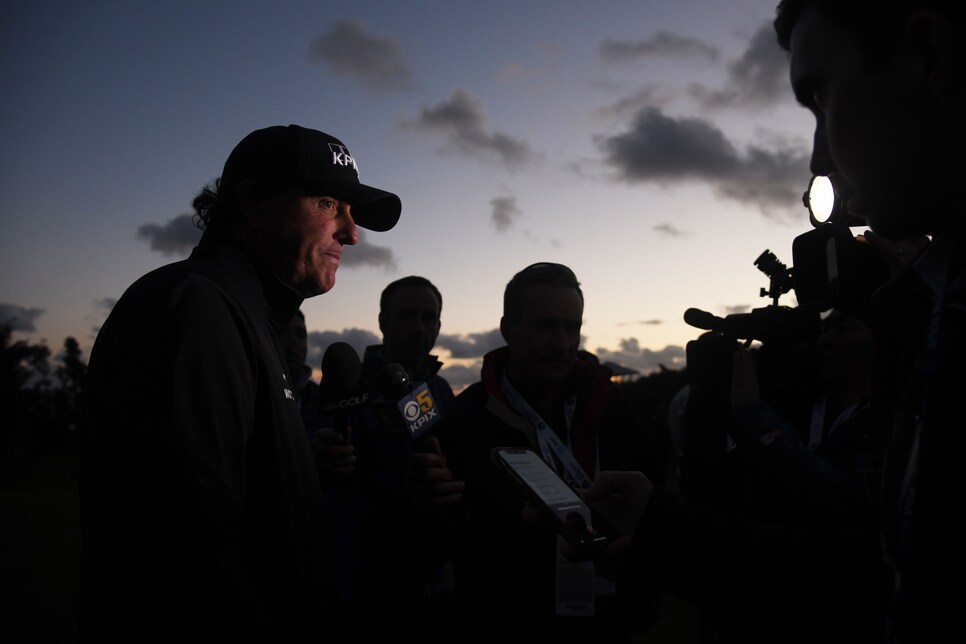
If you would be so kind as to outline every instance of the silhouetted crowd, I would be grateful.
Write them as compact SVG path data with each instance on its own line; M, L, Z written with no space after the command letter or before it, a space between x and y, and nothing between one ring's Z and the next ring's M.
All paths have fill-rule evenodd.
M966 263L959 192L966 69L961 5L953 2L782 0L775 21L779 44L790 53L792 92L817 120L810 171L831 181L843 207L872 227L855 239L840 220L820 262L837 298L809 311L814 325L784 329L774 307L752 329L729 317L688 344L687 380L646 405L580 345L585 293L571 268L542 261L508 274L499 326L505 345L484 355L479 381L454 396L432 351L441 328L443 295L428 278L413 275L390 283L381 294L378 321L383 341L359 354L339 342L327 348L318 385L310 379L302 301L331 290L343 254L358 242L358 227L387 232L402 214L398 195L360 183L356 160L339 138L294 124L250 132L231 152L219 178L193 201L203 238L187 260L154 270L127 289L99 333L90 361L80 483L83 537L80 628L83 641L165 641L178 638L250 641L401 637L516 641L628 642L647 637L674 597L694 605L703 642L919 642L954 638L962 557L954 547L964 378ZM875 256L888 276L871 288L845 283L846 252L854 245Z

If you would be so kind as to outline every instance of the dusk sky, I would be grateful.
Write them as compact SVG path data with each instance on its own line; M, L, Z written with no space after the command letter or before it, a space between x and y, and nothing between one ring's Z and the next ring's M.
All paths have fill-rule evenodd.
M689 306L723 315L769 304L758 292L769 281L752 263L767 248L790 266L792 238L810 228L800 197L807 183L813 119L794 103L787 81L788 63L771 30L776 0L672 0L428 2L310 1L31 2L11 0L0 23L0 68L6 89L0 108L0 317L13 325L15 338L46 342L55 352L71 334L88 354L97 330L128 284L155 267L186 257L201 235L190 223L190 200L218 175L233 145L254 128L295 123L327 132L343 140L357 161L363 182L398 193L404 206L399 224L389 233L362 232L360 245L346 249L333 291L304 303L312 350L308 362L317 368L325 345L340 339L361 348L378 340L378 295L387 283L405 275L425 275L444 293L443 327L435 352L446 364L443 373L456 387L478 379L480 355L502 343L498 330L504 286L516 271L535 261L569 264L583 284L586 304L582 347L604 359L642 370L683 367L684 344L701 333L681 320Z

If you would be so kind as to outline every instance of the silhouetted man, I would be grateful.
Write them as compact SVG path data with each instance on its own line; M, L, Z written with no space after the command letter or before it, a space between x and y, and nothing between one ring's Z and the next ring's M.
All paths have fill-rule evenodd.
M370 626L363 617L376 611L382 615L414 620L418 613L435 609L444 598L441 559L434 554L432 544L422 536L426 519L408 503L404 478L407 460L414 448L414 442L402 424L394 401L380 400L380 372L391 363L402 365L412 383L427 383L437 412L444 418L452 408L454 397L450 384L439 374L442 363L431 353L441 327L442 294L427 278L409 275L387 285L381 295L378 321L384 343L366 347L361 374L377 404L350 415L347 438L330 429L320 430L316 446L335 546L332 554L339 572L341 598L358 619L352 620L350 634L365 634ZM387 539L393 539L396 545L387 548Z
M583 292L572 270L560 264L538 263L521 270L506 286L500 329L507 346L485 354L480 382L471 386L457 397L457 413L440 432L443 453L455 479L465 482L463 498L467 520L460 526L455 565L455 588L459 605L483 634L503 633L505 624L514 624L507 637L521 641L624 641L632 631L643 629L649 619L639 602L629 614L614 603L613 588L602 582L589 562L573 563L561 560L556 533L548 526L527 524L523 519L524 495L505 481L489 459L492 447L531 447L576 489L587 486L600 468L644 470L656 475L650 464L661 462L653 451L648 433L610 377L610 369L577 359L584 306ZM452 483L439 478L443 499ZM428 473L434 470L432 460L424 460Z
M205 232L189 259L150 272L127 290L101 329L92 353L88 378L91 420L83 445L81 483L83 542L81 609L82 638L93 641L198 640L290 641L319 633L323 576L323 516L317 475L277 335L305 299L331 290L344 248L358 242L357 225L384 232L397 222L402 205L396 195L360 184L356 161L340 141L324 133L293 125L260 129L246 136L228 156L221 178L194 198L195 212Z

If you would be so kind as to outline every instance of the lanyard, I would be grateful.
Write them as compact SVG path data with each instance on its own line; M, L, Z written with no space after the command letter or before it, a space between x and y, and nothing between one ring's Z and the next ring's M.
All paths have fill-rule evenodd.
M564 475L568 483L580 489L587 489L591 483L589 478L578 463L567 445L562 442L553 430L536 412L514 388L504 373L501 379L501 389L511 405L528 418L535 428L543 460L556 471L561 473L557 463L564 468ZM567 428L568 442L571 431L572 423L576 405L576 396L569 396L564 404L565 420Z
M813 406L812 412L808 447L809 451L814 452L822 444L823 436L828 437L839 425L850 418L859 408L861 401L851 405L838 415L826 433L824 430L826 409L827 407L827 396L823 395Z

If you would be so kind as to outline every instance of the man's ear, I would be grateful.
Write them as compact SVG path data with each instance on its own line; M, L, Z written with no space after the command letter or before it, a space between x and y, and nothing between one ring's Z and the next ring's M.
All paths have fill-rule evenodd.
M505 343L508 345L510 344L510 338L512 334L512 327L508 320L507 320L506 316L502 316L500 322L500 331Z
M949 96L951 92L957 91L963 71L959 69L961 56L957 50L961 45L955 41L955 35L948 19L940 13L930 10L921 10L911 15L907 21L904 34L904 44L909 54L919 60L920 82L928 98L936 100Z
M385 336L385 324L384 313L380 311L378 318L378 324L380 332Z

